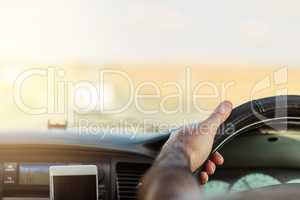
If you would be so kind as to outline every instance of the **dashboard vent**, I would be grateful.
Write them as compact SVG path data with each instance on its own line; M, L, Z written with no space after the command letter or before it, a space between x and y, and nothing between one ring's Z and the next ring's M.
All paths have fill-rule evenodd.
M142 177L150 167L150 164L130 163L118 163L116 168L117 176L116 184L117 188L117 194L118 200L136 200L137 196L137 191L139 182Z

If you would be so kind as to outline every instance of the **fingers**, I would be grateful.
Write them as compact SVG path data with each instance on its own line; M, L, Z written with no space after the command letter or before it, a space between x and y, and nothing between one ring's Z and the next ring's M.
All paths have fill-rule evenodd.
M224 159L222 155L219 153L217 152L212 155L211 160L208 160L208 161L205 166L205 170L200 173L200 183L202 184L206 184L208 181L209 180L209 176L213 175L215 173L217 166L219 166L223 164L224 163Z
M217 165L223 165L224 161L224 160L223 156L218 152L215 152L212 156L211 158L212 162L216 164Z
M228 101L225 101L220 104L219 104L215 110L208 119L204 121L201 125L201 127L206 127L206 129L209 128L210 132L215 134L217 132L215 132L222 123L228 118L232 111L232 103Z
M214 174L216 170L216 166L219 166L223 164L224 163L224 159L222 155L219 153L217 152L213 154L210 160L208 160L205 167L205 171L206 171L208 175L212 175Z
M222 155L219 153L217 152L213 154L210 160L208 160L205 167L205 171L206 171L208 175L213 175L215 172L217 166L223 165L224 161L224 159Z
M216 169L216 167L215 163L210 160L208 160L206 166L205 167L205 171L206 171L208 175L213 175Z
M209 178L207 173L205 172L201 172L200 175L200 183L202 184L206 184L208 182Z

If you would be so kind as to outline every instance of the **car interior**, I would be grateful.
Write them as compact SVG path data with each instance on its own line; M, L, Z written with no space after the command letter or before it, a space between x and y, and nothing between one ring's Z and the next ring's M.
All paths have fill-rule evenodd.
M142 135L130 140L127 135L110 135L102 139L95 135L86 135L82 137L74 132L55 130L44 132L11 132L1 133L2 138L0 142L1 174L1 196L5 199L49 199L49 167L56 165L96 165L98 169L98 199L108 200L112 199L125 200L134 200L142 177L152 165L162 146L169 136L168 131L157 135ZM225 164L213 175L208 183L200 188L207 197L216 197L220 195L249 191L256 189L283 185L296 184L300 182L300 176L299 172L300 161L297 157L297 150L299 146L299 120L291 117L296 115L300 96L287 96L285 104L277 104L276 110L280 109L282 105L287 105L289 120L274 121L245 129L247 123L255 124L249 114L242 120L241 113L254 102L262 108L256 110L265 116L270 115L270 110L274 112L274 97L249 102L235 109L230 118L225 122L223 127L231 121L239 118L239 129L229 134L217 135L214 148L219 148L226 160ZM220 128L219 133L226 133L225 129ZM14 138L18 135L17 144ZM284 129L283 124L289 124ZM236 133L243 129L243 133Z
M212 0L168 0L162 1L144 0L0 0L0 200L137 200L143 177L154 164L157 157L170 136L187 125L198 125L209 117L221 102L228 101L233 105L233 111L229 117L217 130L210 156L218 151L224 158L224 164L218 167L213 175L206 174L209 180L204 185L199 178L210 158L191 174L198 181L202 199L232 199L289 200L300 199L300 132L300 89L299 78L300 26L299 1L293 0L278 1L270 0L253 0L249 1L233 0L220 1Z

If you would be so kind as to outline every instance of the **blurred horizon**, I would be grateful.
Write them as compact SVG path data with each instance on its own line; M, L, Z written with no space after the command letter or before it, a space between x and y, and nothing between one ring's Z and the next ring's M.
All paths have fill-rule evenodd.
M300 72L300 61L299 57L300 47L300 25L299 1L291 0L282 1L264 0L242 1L238 0L216 1L192 0L187 2L179 0L156 1L138 0L124 1L118 0L10 0L0 2L0 92L3 97L0 105L1 121L0 128L28 128L47 129L48 120L68 121L68 127L80 126L79 119L91 121L91 126L95 123L113 124L123 119L133 124L139 124L145 119L152 120L149 130L160 130L157 124L163 123L181 125L184 120L203 120L220 101L227 99L232 101L235 107L251 99L282 94L300 94L299 76ZM104 114L102 109L124 106L129 96L138 97L143 96L118 114ZM110 74L104 84L99 84L99 73L104 70L118 71L128 76L133 85L116 74ZM25 72L36 72L32 77L25 79L16 92L16 83ZM81 82L90 89L73 89ZM140 93L131 93L130 86ZM142 110L157 110L154 112L139 112ZM188 88L186 79L190 79L191 83ZM168 113L167 110L177 111L178 107L178 112ZM76 111L85 110L84 114ZM50 84L47 78L52 79ZM195 93L189 94L192 89Z
M223 100L231 100L235 107L252 99L283 94L300 94L300 88L298 76L300 68L275 65L264 67L245 65L241 67L229 67L225 65L191 65L187 66L177 65L145 65L139 65L110 65L105 67L93 66L86 67L82 66L48 67L35 66L31 67L17 66L13 68L0 68L0 91L4 98L0 107L3 114L0 119L3 123L0 128L11 128L16 127L16 123L21 127L27 129L47 129L48 120L61 122L67 120L70 128L80 127L80 120L87 120L91 127L98 123L114 126L124 122L134 124L138 126L142 124L145 119L150 124L147 130L157 130L155 126L162 124L167 125L180 125L186 122L201 121L211 113L216 105ZM65 95L67 103L57 103L57 107L62 107L64 112L60 113L49 107L47 112L40 114L30 114L19 108L14 99L14 87L18 78L25 71L34 70L45 72L50 69L58 74L63 71L63 76L57 76L53 86L57 88L59 83L72 83L73 85L90 82L96 87L100 86L99 77L100 72L107 69L125 73L131 80L126 80L121 76L108 74L104 83L105 92L103 93L105 100L104 104L109 109L125 105L129 96L147 95L137 102L133 101L128 108L117 114L105 114L95 108L83 113L77 113L70 103L70 98L74 98L77 108L81 106L85 108L89 103L100 102L100 95L86 88L82 90L74 90L72 94L67 91ZM47 85L47 76L40 76L36 75L25 81L22 87L22 96L25 104L33 109L48 106L49 96ZM194 90L198 84L203 84L199 90L192 94L185 93L190 89L185 87L187 76L187 68L190 72L191 88ZM266 80L270 82L255 92L256 85L266 84ZM173 111L179 108L178 112L168 113L163 111L162 108ZM156 110L156 113L148 113L140 110L139 108L146 110ZM145 86L136 93L139 86L145 83L152 83ZM132 81L134 91L129 90L129 81ZM159 89L160 96L154 99L149 96L156 96L158 92L155 86ZM182 88L182 94L174 84L178 82L178 86ZM198 95L201 96L194 102L193 98ZM168 95L170 98L160 105ZM191 105L190 111L186 111L188 105ZM169 82L174 85L166 86ZM178 101L182 98L183 102Z

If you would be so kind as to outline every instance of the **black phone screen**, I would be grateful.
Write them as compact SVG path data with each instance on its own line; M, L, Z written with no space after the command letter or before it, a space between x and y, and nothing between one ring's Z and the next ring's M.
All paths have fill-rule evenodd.
M53 190L54 200L97 200L97 182L96 184L97 179L96 175L75 175L73 176L53 176Z

